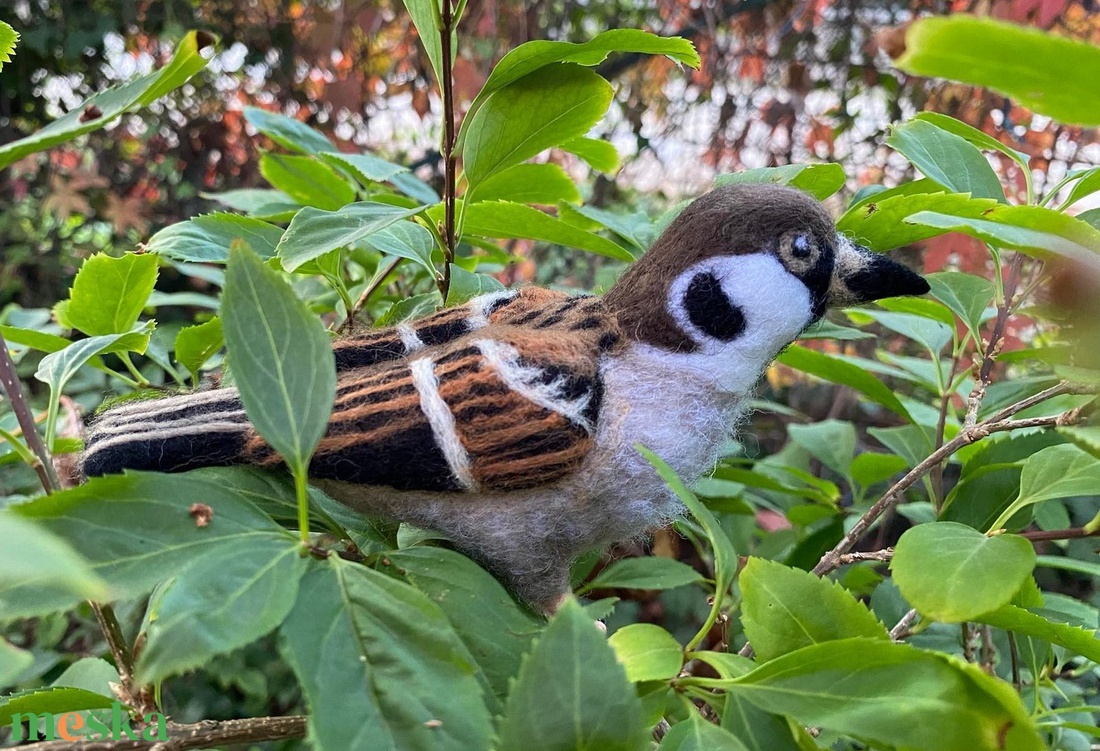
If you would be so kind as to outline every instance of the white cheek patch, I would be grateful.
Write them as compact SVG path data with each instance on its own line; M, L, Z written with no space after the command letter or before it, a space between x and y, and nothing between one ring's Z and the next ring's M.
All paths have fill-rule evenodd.
M743 392L751 388L768 364L782 348L794 340L812 320L812 306L810 292L803 282L790 274L776 258L769 254L752 254L711 258L687 269L671 285L668 303L671 315L699 347L694 353L669 354L683 361L683 366L711 372L723 391ZM744 331L732 341L724 342L712 338L692 324L682 302L692 280L698 273L710 273L719 279L730 302L742 311L745 321Z

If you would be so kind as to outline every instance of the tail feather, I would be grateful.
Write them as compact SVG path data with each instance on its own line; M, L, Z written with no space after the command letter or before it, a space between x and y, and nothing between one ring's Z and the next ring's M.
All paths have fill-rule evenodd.
M98 417L89 428L82 464L83 474L87 477L118 473L125 469L150 470L172 472L207 466L224 466L242 462L246 443L252 431L236 389L219 389L201 393L127 404L107 411Z

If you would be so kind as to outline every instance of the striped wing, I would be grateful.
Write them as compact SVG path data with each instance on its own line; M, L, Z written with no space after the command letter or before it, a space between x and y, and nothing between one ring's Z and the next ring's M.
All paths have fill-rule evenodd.
M592 447L602 396L598 367L601 353L619 344L618 331L599 298L579 298L530 287L520 293L497 293L394 330L385 330L336 346L338 362L342 362L333 417L311 464L311 476L360 484L392 486L399 489L465 492L518 490L552 483L574 470ZM278 458L258 435L251 436L245 454L257 464L278 463ZM380 351L392 354L374 359Z

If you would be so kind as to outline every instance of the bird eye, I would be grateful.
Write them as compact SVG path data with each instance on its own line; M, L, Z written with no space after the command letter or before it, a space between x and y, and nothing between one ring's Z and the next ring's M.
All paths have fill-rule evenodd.
M807 272L816 265L821 255L821 251L818 241L811 234L803 232L793 232L783 235L780 239L778 250L780 259L791 273L798 275Z

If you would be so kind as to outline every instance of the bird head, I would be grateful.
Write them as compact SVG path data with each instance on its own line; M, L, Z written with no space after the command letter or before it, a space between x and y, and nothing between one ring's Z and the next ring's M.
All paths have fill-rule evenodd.
M768 184L735 184L717 188L688 205L660 236L649 251L625 273L604 298L629 337L675 352L719 349L741 340L767 360L829 309L895 296L924 294L930 290L926 280L905 266L859 246L840 233L819 201L796 189Z

